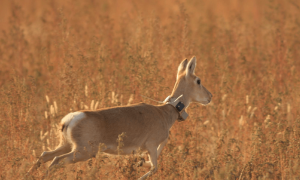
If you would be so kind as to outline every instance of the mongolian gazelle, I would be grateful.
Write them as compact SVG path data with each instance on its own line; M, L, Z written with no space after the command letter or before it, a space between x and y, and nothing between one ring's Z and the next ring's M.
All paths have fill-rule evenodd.
M61 141L59 146L53 151L45 151L29 171L38 168L42 162L44 163L53 159L50 168L62 161L66 164L70 163L74 163L87 160L95 156L98 151L93 145L102 143L106 145L100 151L111 154L118 154L117 144L116 140L121 133L125 132L126 136L123 140L122 154L130 154L140 148L143 151L148 151L150 161L142 163L142 166L151 167L151 170L139 179L145 179L150 175L157 171L157 159L167 142L170 129L176 120L184 120L187 116L185 109L192 102L198 102L205 105L211 101L212 95L201 83L200 79L194 74L196 63L196 58L194 57L189 61L186 59L182 61L178 68L176 82L172 94L165 100L163 105L156 106L143 103L129 106L117 107L91 111L79 111L67 114L61 121Z

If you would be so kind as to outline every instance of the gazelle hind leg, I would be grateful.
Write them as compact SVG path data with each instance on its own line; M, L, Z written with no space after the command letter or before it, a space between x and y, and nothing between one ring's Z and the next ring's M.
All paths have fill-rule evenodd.
M41 163L45 163L51 160L56 156L59 156L63 154L67 153L71 151L71 148L69 144L64 144L60 146L55 149L56 150L50 151L44 151L39 158L35 164L29 169L28 173L29 173L38 168L41 164Z
M79 151L75 149L75 150L66 154L60 156L56 156L52 162L49 167L50 168L56 165L61 162L63 162L65 164L72 164L78 162L87 160L91 158L94 154L92 156L86 151Z

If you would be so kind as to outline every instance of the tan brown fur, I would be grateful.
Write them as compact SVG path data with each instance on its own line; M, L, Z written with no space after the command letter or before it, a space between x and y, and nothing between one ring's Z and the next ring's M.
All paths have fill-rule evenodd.
M49 167L51 167L62 161L65 163L74 163L79 161L83 161L95 156L98 151L98 147L100 143L104 143L106 147L102 149L103 152L111 154L118 154L117 145L116 140L121 133L127 133L123 140L124 145L121 154L130 154L140 148L144 151L148 151L150 161L143 163L143 166L151 166L151 170L140 178L144 179L157 171L157 159L163 148L166 144L168 139L169 131L172 126L178 118L179 114L175 108L169 104L165 104L157 106L141 103L140 104L102 109L94 111L80 111L66 115L62 120L61 142L58 148L53 151L44 152L30 171L37 168L42 162L46 162L54 159ZM192 102L198 102L202 104L207 104L211 101L212 95L202 84L199 84L200 80L194 73L197 58L193 57L189 62L186 60L182 61L178 68L176 82L171 97L176 98L181 95L183 95L179 100L184 103L186 107Z

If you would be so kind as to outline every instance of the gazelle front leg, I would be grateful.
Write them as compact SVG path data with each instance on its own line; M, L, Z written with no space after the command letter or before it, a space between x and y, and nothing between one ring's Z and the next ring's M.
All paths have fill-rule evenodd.
M139 180L143 180L147 178L147 177L152 175L153 174L157 171L157 148L155 147L150 147L152 148L148 149L150 160L151 168L149 172L148 172L139 179Z
M167 143L168 139L167 137L159 146L157 150L157 158L158 158L164 147Z
M159 146L157 149L157 160L164 147L167 143L168 139L167 137ZM149 161L140 161L138 166L149 167L151 167L151 164L150 160L151 158L149 153Z

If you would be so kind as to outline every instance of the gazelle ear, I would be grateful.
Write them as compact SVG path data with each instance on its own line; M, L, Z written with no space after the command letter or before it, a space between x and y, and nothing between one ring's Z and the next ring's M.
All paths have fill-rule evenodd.
M195 69L196 65L196 58L194 55L194 58L193 56L187 65L186 68L186 76L191 75L189 74L194 74Z
M188 60L186 59L184 60L180 63L180 64L178 68L177 75L177 80L179 76L179 75L183 73L185 70L188 63Z

